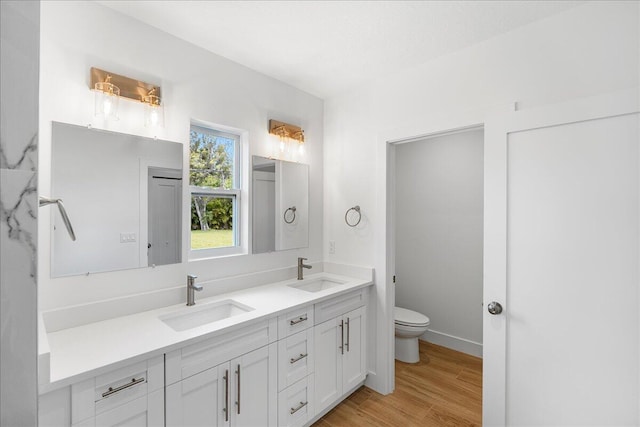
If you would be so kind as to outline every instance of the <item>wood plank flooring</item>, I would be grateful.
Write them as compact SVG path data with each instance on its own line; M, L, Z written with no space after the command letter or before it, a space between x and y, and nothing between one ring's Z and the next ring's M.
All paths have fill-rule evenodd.
M359 426L403 427L418 426L422 427L439 426L480 426L482 406L482 359L432 344L420 341L420 362L416 364L407 364L396 361L396 388L392 394L384 396L363 386L339 405L315 423L313 427Z

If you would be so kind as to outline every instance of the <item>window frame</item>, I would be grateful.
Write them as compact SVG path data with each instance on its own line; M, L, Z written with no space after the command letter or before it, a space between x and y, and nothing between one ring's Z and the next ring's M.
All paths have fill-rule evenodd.
M233 238L234 246L212 248L192 249L191 244L191 221L188 222L188 260L194 260L219 257L244 253L244 248L242 242L241 223L242 211L242 175L241 171L242 165L242 134L222 129L218 126L191 121L189 132L193 130L199 132L234 140L234 146L232 188L230 189L197 186L189 184L189 219L191 216L191 212L194 196L204 196L231 199L233 204L232 221ZM190 140L189 145L189 159L191 154L191 147ZM191 170L189 161L189 182Z

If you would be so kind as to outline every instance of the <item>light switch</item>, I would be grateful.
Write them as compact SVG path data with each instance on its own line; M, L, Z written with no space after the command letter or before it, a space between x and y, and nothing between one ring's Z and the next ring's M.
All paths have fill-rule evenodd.
M120 233L120 243L129 243L136 242L137 238L136 233Z

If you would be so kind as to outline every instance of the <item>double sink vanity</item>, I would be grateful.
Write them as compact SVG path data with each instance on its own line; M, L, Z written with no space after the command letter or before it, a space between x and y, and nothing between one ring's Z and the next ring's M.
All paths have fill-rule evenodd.
M370 272L357 278L326 272L312 274L301 280L292 279L199 299L191 306L180 304L47 332L48 314L42 313L40 347L40 426L112 426L116 425L171 426L201 425L214 426L295 426L310 425L363 383L366 377L366 309L372 277Z
M40 313L38 330L39 426L49 426L297 426L310 425L366 381L367 301L374 274L370 269L319 262L303 280L304 258L298 260L298 281L293 268L287 267L196 283L196 276L188 276L186 285L171 287L161 280L156 290L139 293L114 279L114 297L96 301L107 286L105 276L93 280L94 274L122 270L161 268L175 272L177 263L188 269L187 259L200 261L199 274L224 267L221 260L207 260L222 253L198 254L185 240L184 193L192 188L188 172L183 170L183 144L57 122L52 123L52 159L51 188L44 188L45 195L63 199L71 221L63 223L56 210L42 217L43 228L50 231L50 257L42 259L50 272L39 281L50 309ZM309 247L309 165L255 156L251 157L251 203L250 253L259 254ZM70 276L82 276L83 292L95 286L96 294L58 298L55 292L81 280ZM223 254L241 253L239 243L235 241ZM161 181L171 191L156 193ZM247 257L247 270L253 269L251 255ZM157 278L155 273L136 277Z

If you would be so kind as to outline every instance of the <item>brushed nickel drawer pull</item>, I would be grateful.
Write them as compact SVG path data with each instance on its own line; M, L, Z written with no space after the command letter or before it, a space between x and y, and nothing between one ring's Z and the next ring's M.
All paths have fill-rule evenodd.
M128 388L145 381L145 377L142 377L138 379L132 378L131 382L125 384L115 388L111 387L109 387L108 391L102 393L102 397L105 398L113 394Z
M340 348L342 356L344 353L344 320L341 320L341 322L339 326L341 331L341 340L339 348Z
M225 406L223 410L225 414L225 422L229 420L229 370L225 370L225 373L223 378L225 382Z
M238 363L236 372L237 376L237 399L236 403L237 407L237 414L240 414L241 408L240 406L241 392L240 388L241 384L241 367Z
M294 414L304 407L308 404L308 401L304 402L301 401L298 407L290 409L290 414L292 415Z
M297 319L295 320L290 320L290 325L292 326L305 321L309 319L308 318L305 314L305 316L301 316Z
M347 334L346 349L348 353L350 350L350 320L348 316L346 322L347 332Z
M291 358L290 360L290 364L293 364L307 357L309 355L307 354L303 354L301 353L299 357L295 358Z

